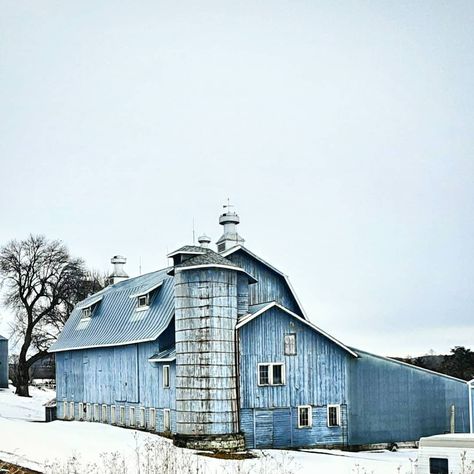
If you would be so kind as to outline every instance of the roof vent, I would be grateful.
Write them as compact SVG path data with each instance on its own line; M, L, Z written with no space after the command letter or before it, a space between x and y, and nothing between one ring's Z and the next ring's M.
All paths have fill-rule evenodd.
M234 246L243 244L246 241L237 233L236 226L240 221L239 216L234 212L228 209L232 206L228 204L223 207L227 209L219 218L219 224L224 225L224 233L217 242L217 248L218 252L222 252Z
M108 285L114 284L129 278L129 277L123 268L127 260L124 256L117 255L112 257L111 262L113 266L113 272L109 275L108 280Z
M206 235L201 235L203 236L198 237L198 241L201 247L206 248L208 248L211 241L211 238Z

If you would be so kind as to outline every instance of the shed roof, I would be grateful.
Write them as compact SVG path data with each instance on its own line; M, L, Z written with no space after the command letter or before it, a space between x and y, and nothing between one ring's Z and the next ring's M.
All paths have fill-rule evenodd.
M170 362L175 360L176 358L176 351L175 347L171 347L151 356L148 360L151 362Z
M420 448L427 447L433 447L456 448L469 448L474 449L474 434L464 433L457 433L455 434L444 434L425 437L420 438L419 446Z
M6 340L8 339L0 335L0 340Z
M122 281L106 288L79 303L71 314L58 339L51 348L50 352L120 345L155 340L168 326L174 314L174 279L168 275L169 267L155 272ZM149 308L143 311L136 311L137 300L129 296L160 288L151 299ZM98 303L94 310L92 317L82 320L82 309L91 306L90 301Z

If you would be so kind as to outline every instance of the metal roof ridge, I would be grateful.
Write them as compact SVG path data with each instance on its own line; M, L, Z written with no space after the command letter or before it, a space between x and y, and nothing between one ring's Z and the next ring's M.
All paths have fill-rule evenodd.
M452 376L421 367L401 361L385 356L377 354L364 350L358 349L354 347L350 346L353 351L356 351L361 353L370 355L377 358L385 360L402 365L430 373L434 375L442 376L453 380L458 381L468 384L470 383L465 380Z

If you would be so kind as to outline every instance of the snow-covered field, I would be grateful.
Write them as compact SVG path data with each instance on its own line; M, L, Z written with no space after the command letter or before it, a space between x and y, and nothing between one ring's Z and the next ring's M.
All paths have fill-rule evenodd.
M320 450L298 451L271 450L255 451L257 458L240 461L215 459L198 455L193 451L176 448L167 440L153 434L96 423L56 421L51 423L41 423L44 418L44 403L55 396L54 391L31 388L32 399L16 397L11 389L0 389L0 459L49 473L85 472L90 473L165 473L238 474L301 473L334 474L413 474L412 460L417 456L416 450L403 450L393 453L387 451L350 453L336 450Z

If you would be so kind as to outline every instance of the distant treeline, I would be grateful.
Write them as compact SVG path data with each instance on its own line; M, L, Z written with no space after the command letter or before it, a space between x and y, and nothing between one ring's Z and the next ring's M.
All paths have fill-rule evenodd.
M468 381L474 379L474 352L462 346L457 346L451 349L451 353L448 355L440 355L428 354L423 356L402 358L398 357L391 357L394 359L427 369L442 373Z

